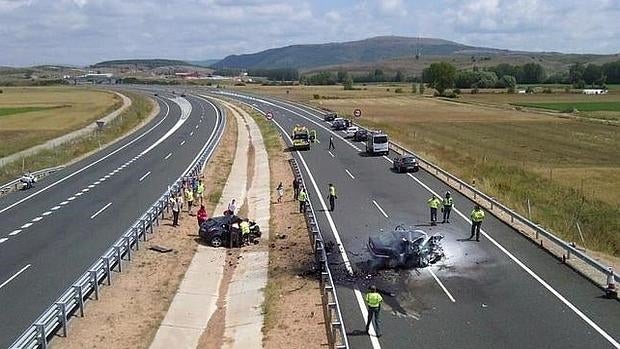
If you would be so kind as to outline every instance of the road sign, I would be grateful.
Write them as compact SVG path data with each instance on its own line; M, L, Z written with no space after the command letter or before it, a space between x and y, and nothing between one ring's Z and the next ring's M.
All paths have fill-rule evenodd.
M266 113L266 117L268 120L272 120L273 118L273 114L272 112L268 112Z
M356 108L353 113L354 116L357 117L361 117L362 113L361 109L357 108Z

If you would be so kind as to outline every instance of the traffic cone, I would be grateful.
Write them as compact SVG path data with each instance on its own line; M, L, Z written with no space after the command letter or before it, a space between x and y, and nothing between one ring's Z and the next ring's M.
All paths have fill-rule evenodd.
M617 298L618 295L616 286L615 281L613 269L614 268L610 267L608 268L609 272L607 278L607 286L605 290L606 296L609 298Z

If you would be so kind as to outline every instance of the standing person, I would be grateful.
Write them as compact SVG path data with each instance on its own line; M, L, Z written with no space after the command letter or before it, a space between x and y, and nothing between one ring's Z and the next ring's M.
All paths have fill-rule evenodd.
M284 190L282 182L280 182L276 189L277 191L277 202L280 203L281 203L282 198L284 194Z
M294 200L297 200L298 198L300 188L300 184L297 178L294 178L293 181L294 196Z
M188 207L188 214L191 215L192 206L193 204L194 196L192 188L188 186L185 190L184 192L185 196L185 201L187 201Z
M178 223L179 215L181 208L181 206L178 200L178 197L172 196L169 199L169 203L171 206L172 211L173 215L173 227L175 227L179 225Z
M366 333L369 333L370 324L372 323L374 327L375 331L377 337L381 337L380 324L379 316L381 307L383 300L382 296L377 292L377 286L371 285L368 292L365 297L365 301L368 309L368 319L366 325Z
M334 136L330 135L329 142L328 150L335 150L335 147L333 141L333 137Z
M201 204L200 207L200 208L197 213L198 226L200 227L204 221L205 222L208 218L208 214L207 214L205 206Z
M245 218L244 220L239 223L239 225L241 233L241 240L244 244L247 240L249 243L250 226L248 218Z
M432 196L427 202L430 209L430 213L431 225L434 226L436 225L437 217L437 210L441 204L441 201L434 195L432 195Z
M307 198L307 194L305 188L302 187L299 192L298 196L299 206L299 213L304 213L305 211L306 204Z
M235 215L237 208L236 200L235 199L231 199L233 200L229 203L227 211L229 215Z
M443 206L442 209L443 215L443 219L442 223L450 223L449 220L451 211L453 207L453 199L451 196L451 192L447 191L443 200L442 201Z
M483 221L485 217L485 213L484 212L479 205L476 204L473 210L470 215L472 223L471 231L471 235L469 238L469 240L473 239L475 234L476 241L480 242L479 241L480 232L482 221Z
M201 178L198 182L196 193L201 205L203 204L203 199L205 188L205 187L203 182Z
M337 199L336 190L333 184L331 182L329 185L329 193L328 197L330 206L330 211L332 212L334 211L335 203L335 199Z

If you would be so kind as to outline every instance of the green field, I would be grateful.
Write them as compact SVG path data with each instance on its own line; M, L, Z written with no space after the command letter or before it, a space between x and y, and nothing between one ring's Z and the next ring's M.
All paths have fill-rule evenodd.
M0 158L12 154L84 127L119 107L122 103L119 97L111 92L81 88L63 87L29 87L25 88L3 88L3 92L0 96L0 147Z
M620 128L616 125L576 118L563 118L544 113L516 110L512 103L565 103L620 102L620 94L615 92L602 96L587 96L579 94L543 94L527 95L492 93L462 96L459 103L407 93L395 93L392 85L359 86L362 90L344 91L341 86L299 86L279 87L253 86L239 87L240 90L285 98L332 110L350 118L355 107L362 109L363 115L356 121L368 127L386 131L391 138L418 153L470 183L475 179L479 188L526 215L528 198L532 205L532 216L534 220L551 229L566 240L581 243L576 227L576 221L584 231L586 247L620 257L620 155ZM411 86L402 84L403 91ZM593 113L619 113L606 111Z
M616 111L620 112L620 102L576 102L572 103L568 102L544 102L542 103L515 103L511 105L514 105L553 110L562 112L563 111L567 111L575 109L579 111L591 111L589 112L598 111Z

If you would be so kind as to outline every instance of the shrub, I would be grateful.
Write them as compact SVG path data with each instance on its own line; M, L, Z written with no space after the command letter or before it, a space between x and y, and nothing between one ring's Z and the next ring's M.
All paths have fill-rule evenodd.
M387 88L386 91L389 92L390 90L390 88Z
M238 82L233 85L235 86L246 86L246 84L242 82Z
M526 93L535 93L535 89L533 87L529 86L528 86L526 90Z
M472 89L471 89L470 93L473 94L477 94L479 93L479 89L476 87Z
M315 99L319 99L322 97L318 94L314 94L313 97Z
M422 82L419 86L419 91L420 95L423 95L425 90L425 87L423 83Z
M396 88L394 92L397 93L402 93L403 92L402 88Z
M566 93L570 93L571 92L571 88L568 86L567 85L564 89L565 94Z
M458 88L457 88L453 90L453 93L459 95L457 94L461 94L461 90Z
M414 94L417 93L417 84L415 83L412 84L412 88L411 92Z
M546 94L549 94L553 93L552 89L549 87L545 87L547 88L544 88L542 92Z

